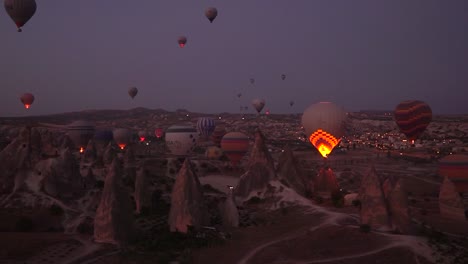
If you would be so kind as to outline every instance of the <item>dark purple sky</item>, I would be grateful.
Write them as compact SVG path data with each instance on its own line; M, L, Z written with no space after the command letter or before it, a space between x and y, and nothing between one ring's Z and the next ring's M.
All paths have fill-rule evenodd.
M371 109L393 109L401 100L418 99L430 104L435 114L456 113L468 113L468 0L336 0L332 1L294 0L179 1L175 0L81 0L77 1L45 0L38 2L37 12L24 28L23 33L17 33L14 25L2 7L0 18L0 85L2 93L0 100L0 116L27 115L18 98L24 92L32 92L37 98L29 113L34 115L93 109L127 109L136 107L161 108L172 110L179 108L203 112L238 112L240 103L235 95L239 91L243 92L242 104L250 106L250 101L257 97L266 99L266 107L273 112L302 112L309 104L321 101L333 101L348 110ZM217 6L219 14L212 25L205 17L204 10L209 6ZM133 102L126 92L130 86L138 87L139 93ZM178 47L177 38L181 35L188 36L187 46L183 49ZM249 78L256 78L255 88L250 85ZM284 73L288 76L284 82L279 76ZM288 104L291 99L296 103L291 109Z

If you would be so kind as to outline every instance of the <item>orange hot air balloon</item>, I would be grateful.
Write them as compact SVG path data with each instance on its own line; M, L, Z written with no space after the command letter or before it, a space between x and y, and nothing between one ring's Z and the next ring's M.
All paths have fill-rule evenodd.
M429 105L424 102L416 100L407 100L409 101L404 101L399 104L394 111L395 121L399 128L402 133L406 135L407 139L412 141L413 145L415 141L425 130L432 120L432 111Z
M240 132L232 132L225 134L221 141L221 147L226 155L230 160L232 165L235 166L237 165L247 152L249 148L249 138L244 134Z
M310 142L319 152L325 158L333 151L334 147L338 145L342 136L344 135L345 128L344 123L346 119L346 114L341 108L334 104L329 102L321 102L312 105L305 110L302 117L302 123Z
M184 46L185 46L187 42L187 38L184 36L180 36L178 39L178 43L180 47L180 48L184 48Z
M29 109L33 102L34 102L35 98L33 94L29 93L24 93L20 98L20 100L23 104L26 109Z
M456 154L452 155L449 155L443 158L439 162L439 172L440 176L444 177L448 177L454 184L458 192L468 192L468 155Z

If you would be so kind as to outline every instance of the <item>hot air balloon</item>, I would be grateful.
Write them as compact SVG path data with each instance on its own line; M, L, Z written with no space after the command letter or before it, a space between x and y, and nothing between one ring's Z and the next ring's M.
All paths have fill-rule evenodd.
M330 102L321 102L312 105L305 110L302 117L302 124L311 143L319 152L325 158L331 153L333 149L339 142L345 131L344 123L346 118L346 113L338 106Z
M205 157L208 159L218 160L219 159L222 157L223 153L222 149L218 148L220 147L213 146L211 146L207 148L205 152Z
M263 99L254 99L252 102L253 107L255 108L258 113L259 115L260 113L264 107L265 105L265 100Z
M239 98L243 95L240 93L238 93L237 96Z
M123 128L118 128L118 129L113 130L114 140L117 144L122 150L130 143L132 135L130 131L130 130Z
M18 28L18 32L22 32L22 27L30 20L37 10L37 6L35 0L4 0L4 6L6 11L10 17L14 22Z
M157 139L160 139L163 135L164 132L162 128L156 128L155 131L155 135Z
M253 86L255 83L255 79L254 78L250 78L250 82Z
M146 141L144 140L148 137L147 136L148 133L144 130L142 130L138 132L138 135L140 142Z
M135 87L131 87L130 89L129 87L128 93L131 98L134 99L134 98L138 93L138 89Z
M187 38L184 36L180 36L178 39L178 43L180 47L180 48L184 48L185 44L186 46Z
M165 138L166 144L171 153L178 156L185 156L189 154L192 149L196 144L198 139L198 134L196 129L189 125L175 125L170 127L166 130L166 134Z
M268 108L265 113L266 115L270 115L270 110Z
M289 103L289 104L291 108L294 104L294 101L291 100Z
M425 130L432 120L432 111L429 105L424 102L416 100L408 100L400 103L396 108L394 112L395 121L399 128L402 133L406 135L407 139L412 141L413 145L415 141Z
M217 125L219 126L216 126L214 131L211 135L211 139L213 143L217 146L220 146L220 143L223 137L227 132L224 126Z
M281 77L282 80L285 80L286 76L285 74L282 74Z
M35 99L34 95L30 93L24 93L20 98L20 100L23 104L26 109L29 109L30 105L31 106Z
M68 137L72 140L76 148L78 148L82 153L90 140L94 137L95 133L95 127L93 123L88 121L83 120L79 120L72 123L67 126L67 133Z
M213 22L216 17L217 17L218 13L217 9L213 7L210 7L205 10L205 15L208 19L210 22L211 23Z
M202 117L198 119L197 125L197 129L200 134L205 138L208 138L214 132L216 125L215 121L212 118L208 117Z
M457 192L468 192L468 155L456 154L446 156L439 161L439 172L440 176L444 177L448 177L454 184L456 188Z
M225 134L221 141L221 147L224 152L231 162L233 166L237 166L240 160L242 159L249 149L249 138L244 134L240 132L232 132Z

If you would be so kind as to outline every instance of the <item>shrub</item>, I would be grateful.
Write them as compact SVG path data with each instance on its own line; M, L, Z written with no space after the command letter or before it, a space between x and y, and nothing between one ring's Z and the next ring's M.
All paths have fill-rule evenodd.
M15 230L19 232L31 232L33 229L34 225L32 219L28 217L21 217L16 223Z
M59 216L63 215L64 211L61 207L55 204L53 204L49 209L50 214L54 216Z
M369 233L371 231L371 227L367 224L361 224L360 227L361 232L365 233Z

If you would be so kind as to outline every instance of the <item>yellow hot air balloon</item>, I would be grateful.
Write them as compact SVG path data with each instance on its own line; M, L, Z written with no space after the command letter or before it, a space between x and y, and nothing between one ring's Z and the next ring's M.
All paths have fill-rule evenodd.
M305 110L302 117L302 124L305 130L307 136L312 145L319 151L321 155L325 158L333 151L334 147L338 145L342 136L344 135L344 123L346 119L346 113L339 107L333 103L329 102L321 102L312 105Z

